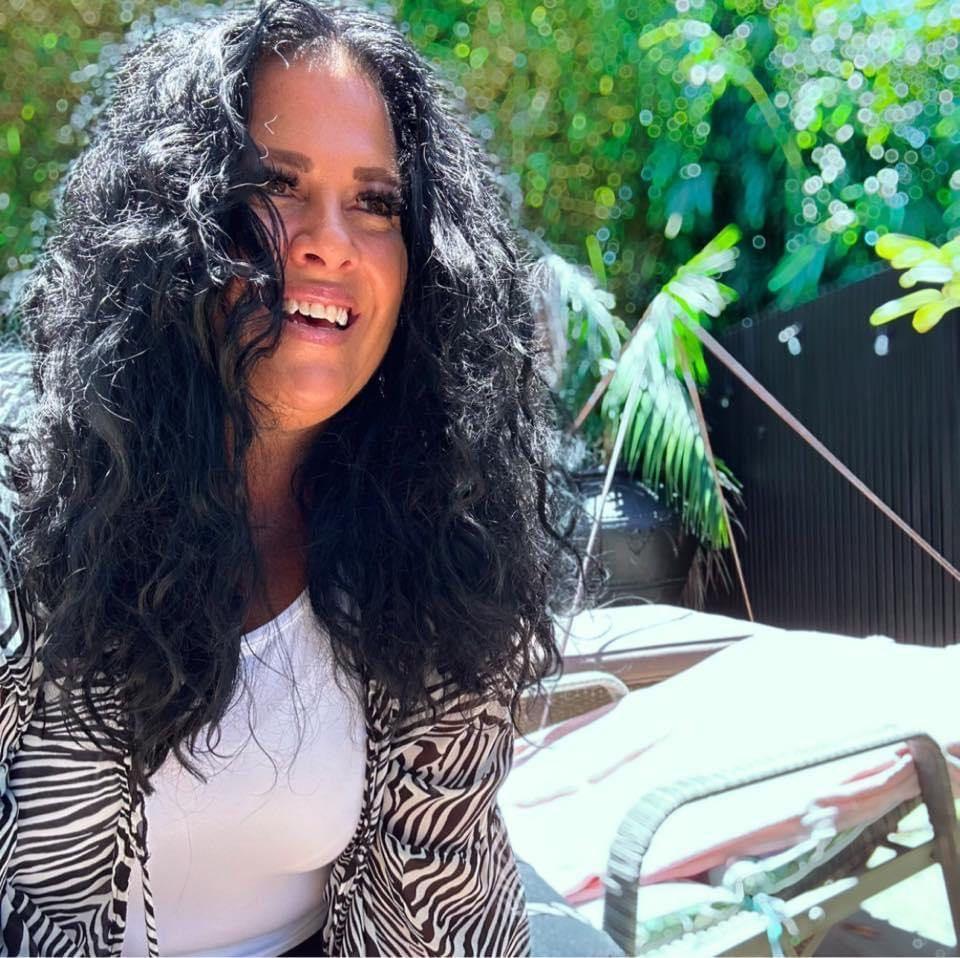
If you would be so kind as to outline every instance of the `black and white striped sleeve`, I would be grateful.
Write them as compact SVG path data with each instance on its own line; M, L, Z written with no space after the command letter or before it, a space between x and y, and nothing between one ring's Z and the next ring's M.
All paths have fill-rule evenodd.
M380 833L375 844L371 880L379 883L378 895L391 919L377 921L379 941L366 944L378 953L420 955L528 955L529 933L523 892L504 823L496 803L497 792L511 766L514 732L507 707L501 702L468 698L437 688L438 714L432 718L422 715L403 723L395 735L385 783Z

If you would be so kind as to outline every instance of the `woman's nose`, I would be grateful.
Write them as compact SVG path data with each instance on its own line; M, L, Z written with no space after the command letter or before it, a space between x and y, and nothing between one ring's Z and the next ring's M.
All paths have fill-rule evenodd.
M356 249L347 225L339 212L328 212L304 217L297 225L290 239L289 258L297 265L306 267L313 266L322 266L334 270L348 269L356 263Z

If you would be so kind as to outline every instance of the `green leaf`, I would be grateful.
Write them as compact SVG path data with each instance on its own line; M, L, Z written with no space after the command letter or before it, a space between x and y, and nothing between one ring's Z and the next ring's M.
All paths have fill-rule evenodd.
M741 230L734 224L728 224L677 272L681 273L687 271L700 273L706 275L715 275L733 267L736 255L735 247L741 237Z
M940 253L944 262L957 268L955 262L955 258L960 256L960 235L940 247Z
M941 264L924 262L908 270L899 277L899 284L905 288L910 288L920 282L943 284L951 280L955 272L950 268Z
M830 248L830 244L817 241L812 234L806 243L793 252L782 258L768 282L768 288L778 294L777 302L780 307L785 309L795 304L816 291L825 266Z
M794 252L786 255L774 270L768 282L768 287L771 291L776 292L783 288L800 274L804 268L811 264L817 254L817 247L811 243L806 243Z
M602 253L599 242L595 234L591 233L586 238L585 243L591 268L598 282L601 286L605 286L607 281L605 267L603 262Z
M646 433L643 451L644 473L644 479L651 483L655 482L656 467L662 458L658 450L660 438L666 417L664 408L669 402L669 397L662 395L657 395L654 399L654 411L650 418ZM665 385L661 384L659 388L662 392L666 392Z
M878 307L870 314L869 323L874 326L882 325L902 316L913 312L922 305L938 301L942 298L942 294L939 290L923 289L890 301Z
M936 257L939 253L939 249L933 244L921 239L903 234L893 233L887 233L878 239L875 247L877 254L883 258L890 260L897 259L901 262L891 262L897 268L907 268L929 257Z
M946 313L954 309L960 308L960 299L948 298L943 298L938 302L931 302L922 306L917 310L912 323L914 329L920 333L927 332L935 326Z

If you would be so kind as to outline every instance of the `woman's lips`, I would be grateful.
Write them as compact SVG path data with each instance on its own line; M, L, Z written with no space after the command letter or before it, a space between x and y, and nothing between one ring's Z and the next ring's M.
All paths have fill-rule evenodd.
M334 345L350 338L352 330L362 319L353 296L342 285L331 283L303 282L286 282L283 291L283 306L286 320L285 328L291 335L303 341L326 345ZM346 314L346 325L340 325Z
M346 328L355 317L355 311L349 307L326 302L299 300L289 297L284 297L282 308L284 313L288 315L298 313L308 321L326 321L340 328Z
M343 287L332 284L325 284L309 283L305 284L293 283L286 283L284 287L284 298L304 302L339 306L352 310L356 310L356 304L353 297Z
M334 325L325 320L311 320L298 313L286 315L284 329L286 333L300 340L322 345L333 345L345 343L352 338L352 332L362 317L356 314L351 314L348 325L342 328Z

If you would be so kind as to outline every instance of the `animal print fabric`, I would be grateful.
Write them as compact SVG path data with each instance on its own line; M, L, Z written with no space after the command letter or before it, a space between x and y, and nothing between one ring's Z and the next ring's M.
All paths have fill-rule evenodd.
M333 866L326 892L327 915L322 934L325 955L528 955L529 933L522 887L495 796L512 763L513 728L504 702L468 698L439 680L429 692L437 708L400 718L396 702L374 681L366 685L367 768L361 817L353 838ZM129 880L135 860L142 865L149 956L159 955L155 923L176 918L155 913L149 886L144 795L134 786L127 755L103 748L65 725L55 688L44 682L37 655L43 634L15 592L0 588L0 956L120 955L124 936ZM120 709L113 709L110 720L122 721Z

